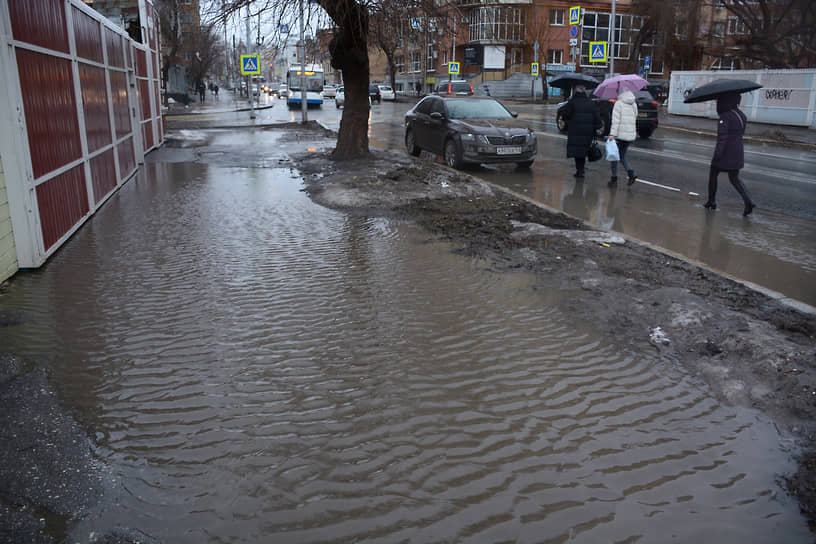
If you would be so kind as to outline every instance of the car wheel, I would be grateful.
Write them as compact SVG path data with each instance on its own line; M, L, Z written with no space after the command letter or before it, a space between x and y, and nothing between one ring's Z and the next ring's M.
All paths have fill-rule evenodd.
M462 164L461 154L458 146L456 142L453 138L449 138L444 145L444 160L446 165L455 169L461 169L463 165Z
M533 165L534 161L534 159L533 159L525 161L521 161L517 163L517 167L520 169L528 169Z
M556 117L556 121L557 129L562 133L567 131L567 123L566 121L560 113L558 113Z
M421 151L421 150L416 144L415 136L412 130L408 129L405 136L405 141L406 147L409 153L414 156L419 156Z
M648 139L652 134L654 130L655 129L649 128L645 129L642 129L638 130L638 134L640 137L644 139Z

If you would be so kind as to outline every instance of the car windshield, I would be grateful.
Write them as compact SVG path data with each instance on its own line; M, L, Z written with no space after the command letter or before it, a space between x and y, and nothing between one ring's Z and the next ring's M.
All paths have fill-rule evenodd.
M454 99L446 101L449 117L453 119L478 119L482 118L503 119L512 117L509 111L500 103L494 100L489 100L480 99L476 100L470 99Z

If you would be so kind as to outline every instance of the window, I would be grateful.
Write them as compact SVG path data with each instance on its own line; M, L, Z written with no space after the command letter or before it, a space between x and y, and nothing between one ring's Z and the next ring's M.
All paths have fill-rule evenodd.
M518 65L523 63L522 49L518 48L513 48L511 52L511 65Z
M725 23L721 22L715 22L712 26L712 36L715 37L720 37L718 38L724 37L725 33Z
M442 63L440 63L444 66L447 66L449 62L449 53L446 49L444 52L443 50Z
M397 73L404 73L405 71L405 62L404 57L403 55L399 55L395 57L395 69Z
M427 45L426 71L435 71L434 64L434 59L439 55L434 49L434 45Z
M629 59L632 53L632 48L635 41L643 24L643 16L624 14L616 14L614 31L613 35L614 39L608 55L614 55L614 59ZM583 19L581 53L581 66L602 66L602 63L589 63L589 43L593 41L609 42L609 25L610 13L584 11ZM641 48L654 48L655 44L653 38L649 41L641 44Z
M744 21L737 17L733 16L728 18L728 24L727 31L728 35L743 35L748 34L747 28Z
M486 41L523 42L525 35L525 27L521 8L491 6L474 9L471 13L469 29L469 38L471 42Z
M192 24L193 22L193 17L192 13L181 13L180 16L180 20L181 24Z
M547 64L563 64L563 54L562 50L558 50L550 49L547 53Z
M565 9L550 9L550 26L560 26L564 25L565 15Z
M411 54L411 72L421 72L421 51L413 51Z

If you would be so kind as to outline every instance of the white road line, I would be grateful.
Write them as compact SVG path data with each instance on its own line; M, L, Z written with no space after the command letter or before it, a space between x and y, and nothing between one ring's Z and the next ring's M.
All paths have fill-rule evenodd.
M671 191L677 192L681 192L681 189L660 184L643 179L638 177L636 181L644 184L661 188Z

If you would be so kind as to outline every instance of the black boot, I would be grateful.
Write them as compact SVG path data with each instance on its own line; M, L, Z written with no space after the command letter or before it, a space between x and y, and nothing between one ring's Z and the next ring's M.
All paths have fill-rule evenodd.
M617 186L617 176L612 176L608 184L610 187L614 187Z
M744 202L744 210L743 215L746 216L751 214L755 206L751 199L749 194L743 183L737 178L735 178L730 180L732 184L742 198Z

